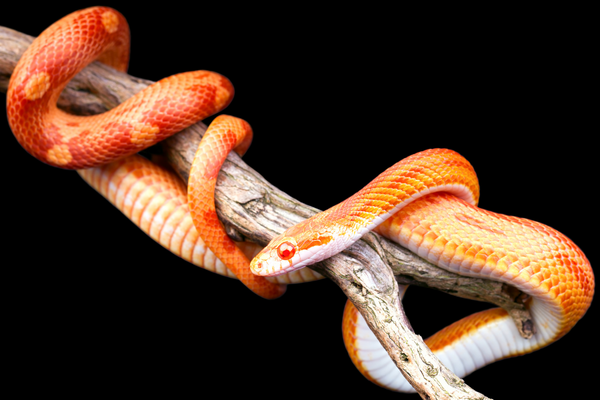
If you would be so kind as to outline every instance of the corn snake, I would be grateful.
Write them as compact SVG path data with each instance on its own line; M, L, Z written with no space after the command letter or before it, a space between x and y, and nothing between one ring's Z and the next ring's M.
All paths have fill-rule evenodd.
M577 246L560 232L537 222L478 209L479 189L477 177L470 163L457 153L444 149L432 149L418 153L399 161L350 198L306 220L274 238L252 261L251 268L255 273L266 276L293 271L335 255L373 229L440 267L462 275L482 277L508 283L530 297L528 304L537 330L531 339L523 339L504 310L493 309L466 317L429 338L427 344L460 378L496 360L534 351L557 340L566 334L585 313L590 306L594 291L594 277L589 261ZM385 387L400 391L412 390L374 338L351 304L347 303L344 319L345 343L357 368L371 380ZM460 358L461 354L470 354L470 359ZM503 332L497 338L492 332Z

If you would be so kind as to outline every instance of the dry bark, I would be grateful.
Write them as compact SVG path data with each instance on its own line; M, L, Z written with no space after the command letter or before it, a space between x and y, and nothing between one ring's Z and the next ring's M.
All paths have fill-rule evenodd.
M437 289L456 296L493 303L506 309L513 318L523 337L530 337L533 333L532 319L522 302L522 296L503 284L487 280L463 277L440 269L394 243L374 233L370 233L343 253L310 267L335 282L355 305L404 375L424 399L485 399L485 396L473 390L440 363L423 342L411 329L404 315L398 293L398 283L419 285ZM230 235L237 240L250 240L264 245L287 228L318 212L315 208L302 204L271 185L233 152L224 165L218 179L216 191L217 210ZM89 115L110 109L152 83L113 70L101 64L94 63L81 72L68 86L59 99L59 107L77 114ZM197 145L207 126L200 122L163 142L163 149L179 174L186 180ZM11 73L18 59L34 38L0 26L0 91L6 92Z

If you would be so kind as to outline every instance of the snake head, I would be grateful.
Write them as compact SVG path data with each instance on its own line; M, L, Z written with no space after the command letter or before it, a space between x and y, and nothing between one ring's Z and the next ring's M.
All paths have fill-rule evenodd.
M252 273L262 276L276 276L299 269L303 267L318 262L330 255L323 252L323 248L332 238L329 233L321 231L314 231L302 228L306 225L301 223L291 228L283 234L276 237L259 253L255 256L250 265Z
M299 261L297 242L294 238L281 235L271 241L268 246L256 255L250 264L250 268L253 274L263 276L275 276L283 273L293 268L294 263Z

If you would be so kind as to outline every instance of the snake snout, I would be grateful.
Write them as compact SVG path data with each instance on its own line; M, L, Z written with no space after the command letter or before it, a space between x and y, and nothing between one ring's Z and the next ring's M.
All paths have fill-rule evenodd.
M266 269L268 265L268 261L267 263L269 257L268 253L261 252L255 256L254 259L251 260L250 267L251 272L256 275L264 275Z

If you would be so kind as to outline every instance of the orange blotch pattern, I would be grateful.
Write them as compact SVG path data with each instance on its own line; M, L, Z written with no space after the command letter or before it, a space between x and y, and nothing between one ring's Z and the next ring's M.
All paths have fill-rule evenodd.
M7 95L7 111L9 123L16 138L27 151L40 160L55 166L68 169L82 169L100 165L137 152L225 108L233 98L233 87L228 79L214 72L204 71L189 72L166 78L152 85L112 110L102 114L84 117L72 116L58 109L55 105L59 95L70 79L92 61L97 60L122 71L127 69L129 58L129 27L123 16L115 10L105 7L92 7L71 14L58 21L39 35L19 60L11 78ZM60 144L60 151L55 146Z
M108 33L115 33L118 29L119 23L119 19L117 15L113 12L111 11L105 11L105 12L101 14L101 18L102 24Z
M25 99L32 101L37 100L43 97L43 96L50 87L50 77L48 73L44 72L39 72L31 75L28 79L25 86Z

